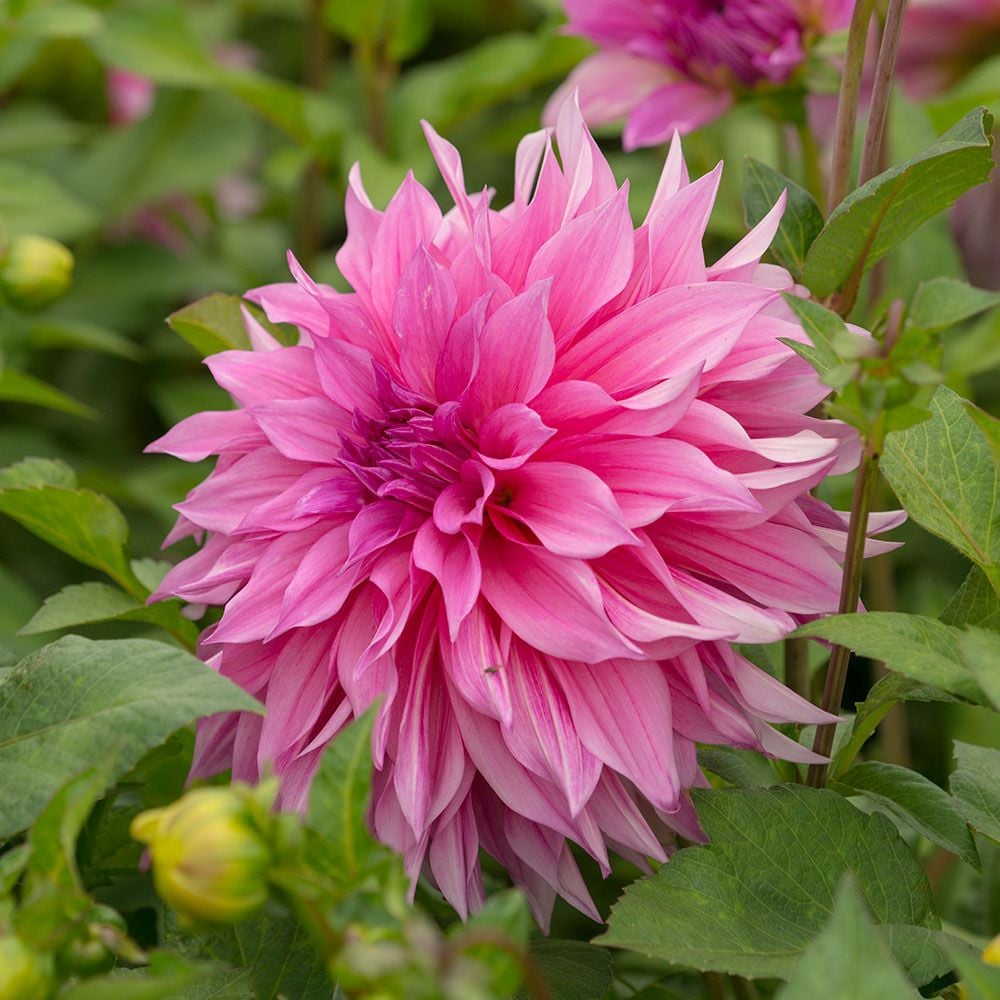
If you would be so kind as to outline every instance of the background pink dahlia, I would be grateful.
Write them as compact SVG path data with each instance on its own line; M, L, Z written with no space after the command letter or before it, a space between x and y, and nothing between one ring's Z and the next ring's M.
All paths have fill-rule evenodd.
M297 326L299 343L283 347L247 316L253 350L218 353L206 362L238 408L191 416L150 447L190 461L218 454L216 470L184 500L172 538L203 536L203 547L168 573L157 596L225 606L220 622L204 633L203 658L265 703L268 714L213 717L199 728L194 777L232 767L234 778L254 782L266 767L282 776L282 806L301 809L320 753L346 723L381 698L372 746L376 770L370 819L377 836L403 854L410 875L427 874L463 916L482 901L480 847L505 865L545 925L556 894L597 917L568 844L574 841L607 871L609 849L635 860L664 858L674 833L701 836L686 790L705 783L695 759L695 741L746 747L804 762L814 755L766 724L781 721L814 722L829 718L734 652L730 643L775 641L803 618L832 611L837 602L846 521L808 493L826 474L851 468L858 456L853 432L806 415L828 391L780 338L804 338L778 294L793 285L785 270L758 263L780 219L781 205L723 259L707 266L700 246L722 167L691 183L676 141L645 223L635 229L626 198L571 101L555 126L561 165L546 130L527 136L517 150L515 202L496 211L489 192L467 194L458 152L427 125L427 138L455 204L446 214L410 175L382 212L371 205L355 169L346 203L350 233L336 260L353 294L318 285L290 258L294 280L249 293L273 321Z
M722 114L740 93L760 85L786 84L805 59L808 42L815 36L847 26L854 0L632 0L610 3L605 0L563 0L569 20L566 30L597 43L599 51L582 62L550 99L545 117L553 121L564 101L577 90L583 115L592 126L626 118L622 144L627 150L667 141L675 130L683 134L704 125Z

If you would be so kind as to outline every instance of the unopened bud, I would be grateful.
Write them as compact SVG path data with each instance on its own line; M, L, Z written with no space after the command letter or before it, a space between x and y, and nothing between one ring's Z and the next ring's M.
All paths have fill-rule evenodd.
M34 953L20 938L14 935L0 935L0 1000L46 1000L51 995L54 985L51 956Z
M29 310L39 309L65 294L70 287L74 265L73 255L64 245L46 237L35 235L22 235L12 239L0 259L0 287L7 301L17 307Z
M144 812L133 820L131 831L134 838L148 845L152 861L154 884L160 896L183 916L191 920L219 923L235 923L243 920L264 904L268 896L267 874L271 859L269 847L257 824L248 798L235 788L197 788L168 807Z
M1000 966L1000 935L997 935L982 952L982 960L986 963L990 965Z

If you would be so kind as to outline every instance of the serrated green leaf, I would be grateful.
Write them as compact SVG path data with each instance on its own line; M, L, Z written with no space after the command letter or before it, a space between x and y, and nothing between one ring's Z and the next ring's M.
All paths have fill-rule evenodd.
M249 349L250 345L241 314L242 300L237 296L220 293L214 293L191 304L173 313L167 318L167 324L203 356L231 349Z
M975 678L962 661L958 644L960 632L932 618L896 612L868 612L832 616L807 623L795 631L794 635L823 638L875 660L881 660L892 670L972 701L983 703L985 699Z
M888 481L911 516L926 529L946 540L990 574L1000 559L1000 525L997 474L988 442L968 413L960 396L941 385L930 400L931 419L887 438L881 468Z
M1000 844L1000 750L955 741L954 749L957 765L950 778L949 786L963 816L972 827L996 842Z
M1000 598L981 569L973 565L959 589L939 616L941 621L950 626L972 625L1000 632Z
M922 872L889 820L878 814L864 815L836 792L782 784L771 789L699 791L693 792L700 819L710 842L707 846L682 849L653 875L630 886L613 909L608 932L596 940L604 945L628 948L671 963L753 977L787 977L806 948L832 915L836 890L845 873L852 873L877 922L935 926L929 888Z
M801 274L809 247L823 227L823 216L811 194L792 180L758 160L748 156L743 162L743 199L745 220L749 228L758 224L776 203L783 191L787 193L786 207L774 240L770 248L775 257L798 278Z
M177 729L205 715L226 711L260 711L260 706L253 698L179 648L141 639L93 641L69 635L29 655L17 665L0 688L0 839L28 827L57 788L70 776L91 762L96 746L114 762L108 781L123 775L145 753Z
M854 1000L915 1000L917 994L908 983L889 952L875 935L875 928L851 879L846 877L838 890L833 911L828 923L799 961L788 983L778 994L779 1000L811 1000L823 996L850 998Z
M181 604L176 601L168 601L147 605L114 586L98 582L88 582L69 586L46 599L39 610L19 630L18 635L32 635L96 622L119 621L142 622L158 626L182 638L189 647L193 647L198 637L198 628L180 614Z
M53 386L28 373L10 368L4 368L0 373L0 401L32 405L91 419L97 415L94 410Z
M957 811L956 804L946 792L921 774L901 766L875 761L867 761L852 767L838 779L836 789L849 794L861 793L884 808L887 812L928 839L956 855L976 868L980 867L979 856L967 825Z
M914 296L907 314L907 324L928 332L939 332L1000 304L1000 293L979 289L955 278L939 277L920 284Z
M611 954L606 950L580 941L551 939L539 939L531 943L531 956L537 965L550 992L551 1000L603 1000L611 987L613 979L613 964ZM516 1000L529 1000L531 994L523 986L516 995Z
M128 526L121 512L106 496L85 489L71 489L59 486L28 486L24 487L0 487L0 512L9 516L38 537L81 562L105 573L129 592L141 592L127 559Z
M384 855L369 833L365 818L371 790L371 734L374 721L374 710L370 710L339 733L325 749L311 787L306 825L317 835L309 844L308 859L318 870L341 886L355 884L375 858Z
M856 269L867 270L916 229L952 204L965 191L987 180L993 165L989 136L993 119L985 109L977 109L969 114L924 151L875 177L849 195L831 214L810 248L803 273L803 282L819 297L825 297L842 287Z

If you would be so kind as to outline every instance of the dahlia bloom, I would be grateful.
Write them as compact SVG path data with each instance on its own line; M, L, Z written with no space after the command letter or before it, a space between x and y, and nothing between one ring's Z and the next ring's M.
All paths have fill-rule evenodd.
M544 118L553 121L564 101L577 90L583 115L592 126L626 118L622 144L627 150L663 142L675 132L686 133L716 119L743 94L756 88L786 85L805 60L807 48L816 36L847 26L854 0L630 0L611 3L604 0L563 0L569 20L566 31L588 38L599 46L599 51L582 62L549 101Z
M897 69L907 91L916 99L930 97L956 82L979 62L1000 52L1000 0L911 0L905 13Z
M851 468L859 458L855 435L842 425L806 415L827 393L812 370L779 338L805 339L778 293L794 286L784 269L758 263L776 229L782 204L720 261L707 265L700 245L722 169L690 182L676 141L646 221L635 229L626 197L571 101L555 126L561 167L546 130L525 137L516 154L514 203L496 210L489 191L468 195L458 151L425 125L427 138L455 205L446 214L410 174L382 212L373 207L353 169L346 204L349 234L336 263L355 291L347 295L315 282L290 258L294 281L250 292L273 322L295 324L299 343L283 347L247 314L252 349L222 352L205 361L238 408L192 415L149 448L191 461L219 455L215 471L184 500L170 541L195 534L202 549L169 571L157 594L225 608L202 642L205 661L263 701L268 714L213 716L198 729L194 778L232 768L234 779L253 782L269 767L282 778L282 807L302 809L321 752L344 725L380 699L373 735L374 782L370 819L375 834L402 854L413 880L423 871L463 916L483 901L479 848L507 867L544 926L557 893L597 918L568 842L575 842L608 871L610 849L637 862L665 858L675 834L701 838L687 789L706 784L695 758L695 741L750 748L801 762L817 758L767 724L831 719L733 651L731 643L776 641L799 621L836 608L847 522L808 493L826 474Z

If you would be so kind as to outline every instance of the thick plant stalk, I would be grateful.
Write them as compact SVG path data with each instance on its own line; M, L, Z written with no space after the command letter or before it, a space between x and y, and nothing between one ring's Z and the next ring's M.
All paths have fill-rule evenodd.
M869 24L875 0L858 0L853 12L849 28L847 51L838 102L833 161L826 207L828 214L842 201L849 189L858 101L861 85Z

